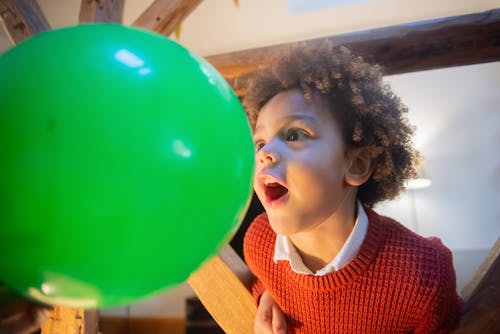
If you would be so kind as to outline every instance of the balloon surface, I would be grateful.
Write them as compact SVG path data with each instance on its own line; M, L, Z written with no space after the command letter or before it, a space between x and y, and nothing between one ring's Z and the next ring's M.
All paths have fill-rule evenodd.
M183 281L234 235L246 212L251 195L254 158L251 134L244 110L231 88L211 65L175 42L151 32L113 24L89 24L41 33L9 50L0 57L0 282L31 298L51 304L90 308L104 308L130 304L159 293Z

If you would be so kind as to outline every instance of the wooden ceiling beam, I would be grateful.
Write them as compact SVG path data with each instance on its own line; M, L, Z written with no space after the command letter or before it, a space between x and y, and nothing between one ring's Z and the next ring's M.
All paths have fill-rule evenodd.
M99 22L104 23L122 23L123 19L124 5L125 0L81 0L80 10L79 15L79 23L95 23Z
M248 82L258 68L266 67L269 63L276 59L282 51L291 48L295 48L305 43L312 46L321 44L324 40L329 40L335 44L347 46L370 62L380 64L387 75L455 66L475 64L500 60L500 8L483 12L405 24L303 41L240 51L205 57L224 76L239 96L243 96L246 92Z
M42 31L50 30L51 28L40 7L36 0L0 0L0 21L9 39L14 45Z
M175 31L175 30L181 23L202 1L200 0L156 0L131 24L134 26L147 29L168 36Z

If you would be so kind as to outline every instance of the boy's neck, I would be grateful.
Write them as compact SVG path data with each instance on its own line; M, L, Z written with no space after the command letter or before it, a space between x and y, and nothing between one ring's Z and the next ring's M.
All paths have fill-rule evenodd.
M356 204L355 199L351 201L347 201L344 206L330 217L317 229L311 231L298 233L288 237L294 245L301 256L304 265L314 273L318 270L323 268L334 259L343 247L353 228L356 220Z

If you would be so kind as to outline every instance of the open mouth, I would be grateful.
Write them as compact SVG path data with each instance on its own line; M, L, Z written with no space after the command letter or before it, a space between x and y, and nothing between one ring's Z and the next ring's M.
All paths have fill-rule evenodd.
M282 185L276 182L272 182L272 183L265 184L264 187L265 194L268 200L272 201L276 201L284 196L288 193L288 189Z

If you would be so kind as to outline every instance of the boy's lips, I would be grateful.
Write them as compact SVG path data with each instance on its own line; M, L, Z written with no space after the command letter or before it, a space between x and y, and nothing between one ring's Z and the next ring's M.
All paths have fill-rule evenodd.
M276 206L285 201L288 197L288 189L283 181L271 174L267 173L260 173L257 177L259 187L262 191L265 196L265 204L272 206Z

